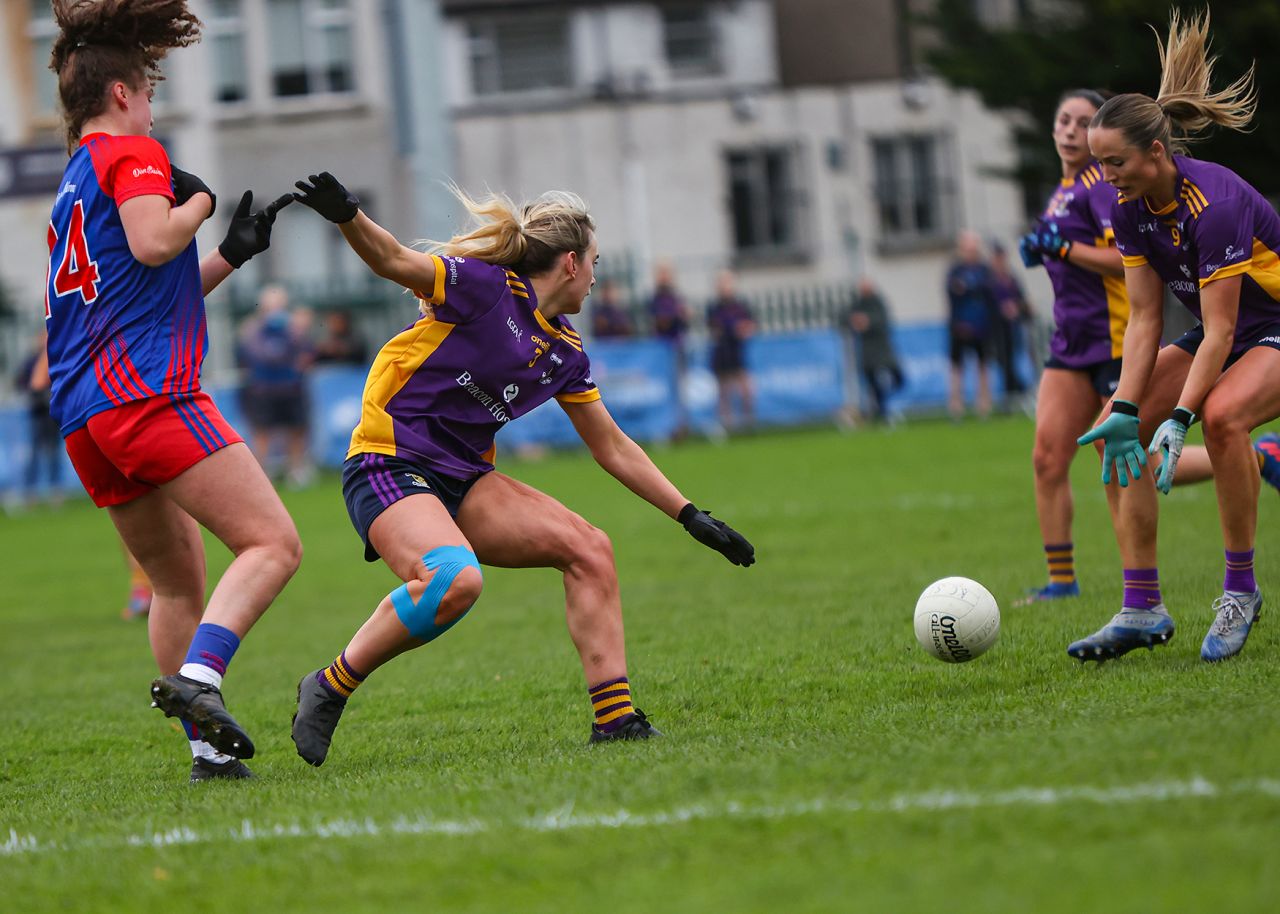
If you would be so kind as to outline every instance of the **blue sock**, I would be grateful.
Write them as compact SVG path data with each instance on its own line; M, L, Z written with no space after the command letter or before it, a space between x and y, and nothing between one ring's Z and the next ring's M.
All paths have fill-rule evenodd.
M192 641L180 672L183 676L220 687L223 676L240 643L240 639L227 628L211 623L201 623Z

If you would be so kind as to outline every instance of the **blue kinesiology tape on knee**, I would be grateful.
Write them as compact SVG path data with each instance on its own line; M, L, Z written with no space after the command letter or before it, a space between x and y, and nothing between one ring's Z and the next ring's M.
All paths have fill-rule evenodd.
M442 546L432 550L422 557L426 569L436 571L423 594L415 603L406 583L391 593L392 603L399 619L413 636L424 641L434 640L450 628L466 614L466 609L452 620L442 625L436 623L437 611L448 589L463 568L471 567L480 572L480 566L474 554L470 549L460 546Z

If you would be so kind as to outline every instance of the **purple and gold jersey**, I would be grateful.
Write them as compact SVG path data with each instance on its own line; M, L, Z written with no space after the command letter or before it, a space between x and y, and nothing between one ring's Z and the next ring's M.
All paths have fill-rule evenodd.
M1058 362L1072 368L1081 368L1120 357L1129 315L1129 305L1123 277L1104 276L1062 260L1049 257L1043 262L1054 291L1054 330L1049 351ZM1063 180L1048 202L1041 220L1056 224L1062 237L1078 244L1105 248L1112 244L1111 210L1115 197L1115 190L1102 179L1100 165L1091 161L1073 180Z
M1178 173L1175 201L1155 212L1145 200L1118 195L1112 211L1116 241L1127 266L1150 265L1195 318L1201 319L1200 291L1208 282L1241 274L1242 278L1233 352L1238 352L1257 339L1258 332L1280 318L1280 217L1256 190L1230 170L1218 164L1173 156Z
M178 395L198 390L200 369L207 346L206 319L196 244L194 240L177 257L157 267L148 267L133 257L119 214L119 206L134 197L153 194L174 201L169 160L158 142L145 136L113 136L97 133L85 137L67 165L48 227L49 259L45 306L51 386L51 410L66 437L97 413L136 400L161 395Z
M512 271L474 259L433 255L437 272L434 290L413 290L426 304L428 313L384 345L374 361L365 386L361 420L353 432L348 457L362 453L376 453L419 462L449 477L467 479L493 469L495 434L506 424L554 397L561 403L591 402L600 398L580 336L563 316L551 322L538 311L532 284Z

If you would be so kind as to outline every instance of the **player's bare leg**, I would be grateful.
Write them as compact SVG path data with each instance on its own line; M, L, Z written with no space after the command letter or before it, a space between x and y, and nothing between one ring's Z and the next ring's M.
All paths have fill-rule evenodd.
M1263 599L1253 575L1253 554L1261 480L1251 434L1255 428L1280 416L1280 351L1259 346L1246 353L1215 385L1202 406L1205 440L1215 468L1215 480L1227 565L1222 596L1214 604L1215 620L1202 644L1201 658L1210 662L1227 659L1242 651L1252 626L1260 614Z
M1080 449L1075 440L1090 428L1104 402L1094 390L1091 380L1085 373L1047 367L1042 374L1037 401L1035 438L1032 456L1037 513L1042 540L1049 564L1049 584L1033 591L1022 601L1021 605L1079 595L1079 586L1075 575L1072 538L1074 505L1069 473L1071 465Z
M199 728L202 737L219 751L240 758L251 758L255 751L251 738L227 711L221 697L222 674L244 635L265 611L296 570L301 558L301 546L293 522L248 447L240 442L218 450L161 487L161 492L226 545L234 557L212 593L179 674L163 676L152 684L153 702L170 716L177 716Z
M439 499L426 493L402 498L385 509L370 525L369 542L405 585L383 599L331 666L307 673L298 685L298 706L292 724L292 737L301 758L318 767L324 762L348 698L374 670L400 654L426 644L460 619L478 599L482 588L482 575L477 567L434 564L433 555L451 550L470 550L470 546ZM420 610L431 618L420 620L430 632L411 632L403 613L406 609L415 614ZM451 576L442 594L429 596L431 583L443 572ZM427 608L422 601L439 601Z
M1137 479L1122 487L1115 478L1107 487L1108 504L1125 574L1125 591L1121 611L1098 631L1067 646L1068 654L1078 659L1102 661L1122 656L1137 647L1153 647L1165 643L1173 637L1175 625L1164 606L1159 587L1157 568L1158 505L1152 468L1148 465ZM1161 349L1141 403L1140 441L1148 443L1156 427L1175 407L1191 363L1191 355L1174 345ZM1103 448L1099 443L1097 449L1101 457Z
M612 545L608 536L550 496L496 471L481 478L466 496L457 519L484 564L500 567L554 567L563 573L568 629L580 657L596 717L592 732L592 741L645 738L659 734L631 704L626 659L622 608Z

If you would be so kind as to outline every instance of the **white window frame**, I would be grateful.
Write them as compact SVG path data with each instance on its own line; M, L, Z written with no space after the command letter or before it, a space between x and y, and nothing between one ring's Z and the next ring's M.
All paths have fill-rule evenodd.
M871 198L875 205L880 247L884 253L906 252L951 244L955 230L956 188L947 164L950 158L950 137L943 131L924 131L876 135L869 138L873 180ZM928 142L930 173L920 176L912 161L912 142ZM921 199L929 201L933 212L932 225L922 229L916 208ZM890 177L881 172L880 147L889 149L896 173ZM884 211L887 206L893 207L901 224L894 226L889 224Z
M774 142L724 148L723 159L727 182L727 207L731 243L735 262L744 266L806 261L812 256L807 244L811 216L803 149L799 142ZM734 191L736 181L735 158L744 158L749 180L753 186L746 210L752 218L755 237L765 240L746 244L739 238L737 224L738 215ZM771 187L766 171L766 159L774 154L784 157L784 186L780 188ZM771 240L771 227L777 207L781 206L790 229L790 238L780 241ZM774 199L780 194L781 200Z
M37 55L35 42L45 40L54 41L58 33L58 28L53 16L51 4L44 4L47 8L47 16L37 16L33 4L28 3L29 16L26 33L28 53L30 59L32 86L31 117L38 123L56 122L59 117L56 77L51 71L47 71L49 61L42 53ZM43 107L39 83L42 69L55 79L52 107Z
M325 9L319 0L300 0L302 7L304 65L309 85L323 86L328 81L318 45L320 34L329 26L344 26L348 34L351 52L348 62L351 86L344 90L332 90L327 87L297 95L281 95L276 92L275 79L276 69L270 51L270 0L260 0L264 19L268 23L266 71L266 95L273 107L311 107L318 102L323 105L337 101L348 102L359 94L358 41L356 17L352 8L356 0L347 0L344 9Z
M530 96L559 97L572 92L575 88L574 43L574 31L570 15L566 12L553 10L531 12L515 15L493 15L469 17L463 20L463 30L466 40L466 66L472 97L480 103L516 97L525 98ZM550 85L533 85L527 88L504 87L501 60L501 46L497 33L502 27L517 28L535 18L545 21L558 21L562 28L564 41L563 54L557 56L563 67L563 82ZM478 66L489 66L494 89L483 87L478 76ZM487 64L477 64L480 54L489 58Z
M725 71L723 40L718 17L714 8L703 4L686 3L661 7L662 48L664 60L674 78L722 76ZM690 60L680 61L671 57L670 50L672 24L667 16L674 11L700 13L705 22L695 27L692 23L682 26L692 33L696 29L705 29L709 43L709 56L702 61ZM681 37L677 31L676 37Z
M243 97L235 100L225 100L214 98L213 103L221 109L226 110L247 107L253 98L254 69L251 64L252 46L249 40L248 16L244 6L253 0L238 0L239 12L235 15L216 15L212 13L206 18L206 37L212 49L212 39L231 36L237 38L239 42L244 70L242 75ZM211 59L210 68L216 68L216 60ZM217 86L215 81L210 87L216 91ZM214 57L211 49L210 58Z

